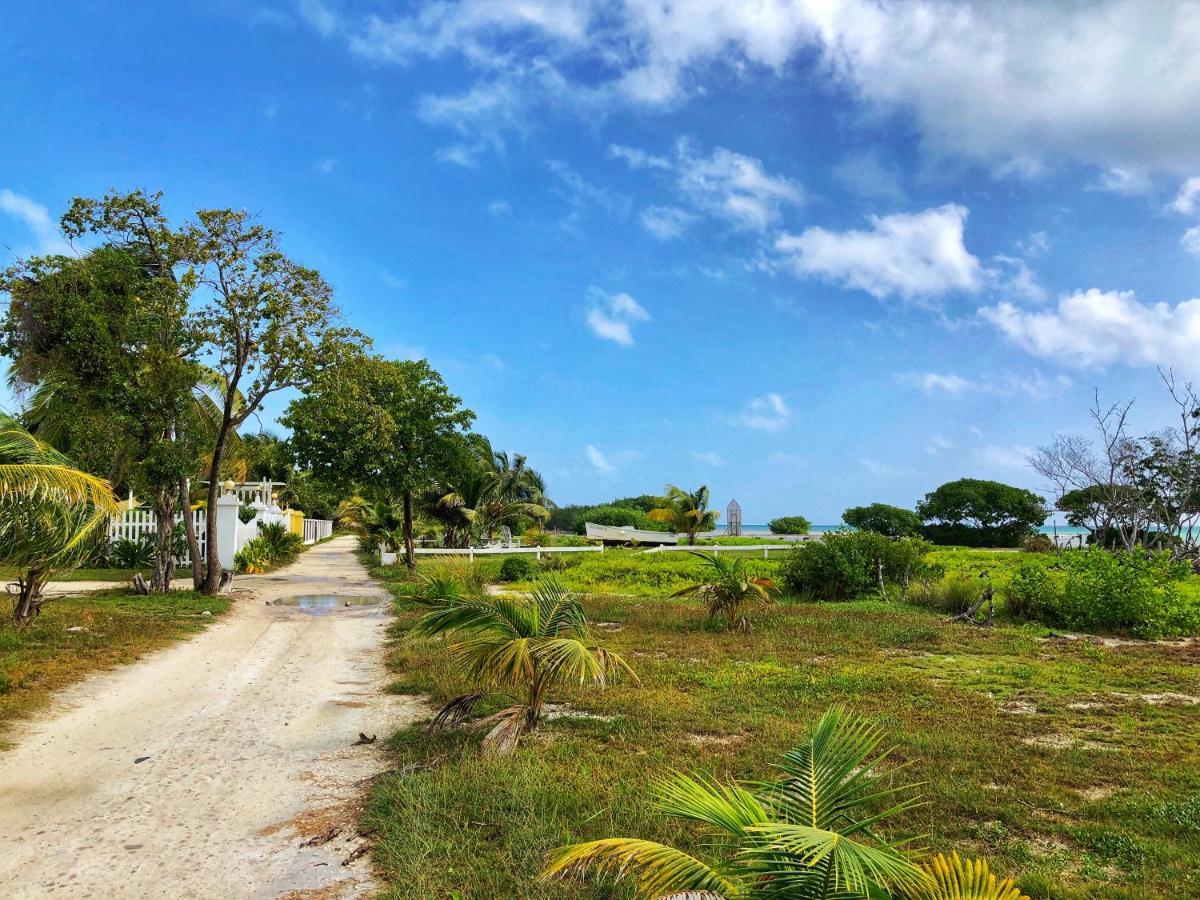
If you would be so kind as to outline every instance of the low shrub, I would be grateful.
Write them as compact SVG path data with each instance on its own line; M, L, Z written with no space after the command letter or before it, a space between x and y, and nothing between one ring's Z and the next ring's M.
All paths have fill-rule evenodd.
M787 516L773 519L768 522L768 527L772 533L789 535L808 534L811 528L810 520L802 516Z
M1039 532L1035 532L1028 535L1023 539L1020 546L1022 551L1033 553L1042 553L1054 551L1055 547L1054 542L1050 536Z
M262 574L273 564L266 544L257 537L247 543L235 554L234 561L236 571L243 574Z
M526 556L510 556L503 559L498 575L499 580L505 582L512 582L528 580L533 577L536 569L535 561Z
M925 525L922 530L923 537L932 543L941 546L958 546L982 548L1012 548L1020 546L1022 540L1030 534L1028 527L1022 524L992 527L977 527L956 523L931 523Z
M1200 633L1200 602L1181 592L1180 585L1191 569L1187 562L1173 559L1169 552L1122 552L1093 549L1065 552L1060 558L1061 578L1048 578L1042 583L1033 574L1027 574L1015 593L1011 582L1008 590L1009 602L1017 595L1017 606L1032 605L1031 612L1047 624L1078 630L1127 633L1139 638L1155 639Z
M521 545L527 547L538 547L550 545L553 541L553 536L549 535L544 529L536 526L526 529L521 535Z
M235 556L235 567L238 572L249 574L260 574L268 568L292 562L303 548L303 540L301 536L289 531L284 525L277 523L267 523L260 526L256 537L245 545Z
M870 531L894 537L917 536L921 534L923 521L915 511L881 503L874 503L867 506L851 507L844 511L842 519L845 523L860 531Z
M143 534L136 540L122 538L115 541L109 546L108 559L113 567L127 569L141 569L149 568L154 565L155 551L155 536L151 534Z
M965 612L979 600L985 583L980 578L957 574L935 581L924 582L912 595L911 600L918 605L951 615L959 615Z
M930 547L923 541L913 538L893 539L871 532L839 532L826 535L822 540L808 542L788 551L780 567L780 578L788 590L795 594L808 595L820 600L848 600L880 591L880 581L897 586L902 597L907 594L910 584L928 575L924 558Z
M1031 620L1040 618L1043 605L1055 589L1051 576L1044 566L1038 563L1026 562L1017 568L1002 592L1005 602L1005 609L1012 618L1020 620Z

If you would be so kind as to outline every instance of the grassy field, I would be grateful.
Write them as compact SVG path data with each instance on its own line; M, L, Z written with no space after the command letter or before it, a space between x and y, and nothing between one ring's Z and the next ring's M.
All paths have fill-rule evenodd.
M45 605L42 614L26 627L17 627L5 621L0 626L0 748L4 748L4 732L11 721L44 706L53 691L66 686L95 671L131 661L171 641L196 632L229 607L228 597L208 597L191 592L175 592L168 596L138 596L122 590L110 590L60 599Z
M650 779L673 768L747 780L770 777L772 764L830 704L844 704L886 726L907 780L925 781L927 805L909 814L895 833L923 834L922 846L985 856L1035 898L1200 897L1200 766L1199 645L1121 645L1052 637L1040 626L981 628L948 624L932 612L896 603L779 604L753 615L754 632L732 635L708 626L695 603L664 599L700 562L685 556L627 558L611 553L580 560L562 573L567 582L591 593L585 602L599 641L625 655L638 671L643 687L620 684L605 692L561 697L573 714L552 721L508 759L480 759L477 733L426 734L420 726L400 732L390 742L397 772L376 783L365 822L377 834L377 860L394 898L613 898L633 896L624 883L544 884L535 879L550 849L575 840L621 835L669 841L703 854L702 836L652 812L647 794ZM415 614L401 608L391 653L397 691L422 693L440 702L468 688L445 664L444 643L407 634ZM939 550L939 561L953 571L1008 571L1029 554ZM396 588L403 572L374 570Z

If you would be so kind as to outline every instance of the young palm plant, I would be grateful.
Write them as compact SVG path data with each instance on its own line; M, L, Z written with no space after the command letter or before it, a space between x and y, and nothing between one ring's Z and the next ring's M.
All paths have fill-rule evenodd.
M745 559L725 557L690 551L694 555L702 559L712 570L708 579L676 591L670 596L677 597L697 596L705 603L710 619L725 617L728 630L749 630L750 626L745 616L740 614L743 607L750 602L764 605L771 602L772 595L779 590L771 579L754 576Z
M438 598L416 596L411 599L432 607L414 626L415 633L427 636L450 634L456 638L449 648L449 657L462 674L478 683L483 690L453 698L434 718L431 730L464 721L489 690L515 697L512 705L476 723L491 727L482 744L485 753L511 753L523 735L539 727L547 696L554 690L568 686L605 686L613 675L626 674L637 684L637 676L619 655L592 644L583 608L577 596L565 588L555 576L544 577L529 597L454 596Z
M42 590L53 571L73 568L85 561L105 532L109 518L120 510L108 482L73 468L65 457L28 433L11 418L0 413L0 562L18 569L13 614L17 623L25 623L38 614L43 603Z
M634 875L640 897L657 898L694 896L730 900L757 900L761 898L869 898L882 891L907 890L917 893L932 886L932 878L912 861L900 843L888 842L875 833L876 825L918 804L912 786L885 787L875 769L886 754L874 755L883 735L879 728L834 706L811 730L809 740L789 752L781 763L782 779L753 788L678 774L657 784L658 806L666 814L700 823L722 833L715 846L725 850L712 864L666 845L638 839L610 838L573 845L556 851L543 877L560 877L594 869L620 876Z
M687 535L688 544L695 545L698 532L715 529L719 513L707 509L710 496L709 488L704 484L691 493L673 485L667 484L665 495L660 499L661 507L649 511L648 518L652 521L666 524L676 532Z

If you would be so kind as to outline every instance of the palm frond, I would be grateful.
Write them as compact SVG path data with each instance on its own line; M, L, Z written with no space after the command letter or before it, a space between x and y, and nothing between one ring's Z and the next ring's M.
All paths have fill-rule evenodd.
M736 900L745 894L734 881L695 857L663 844L638 839L610 838L573 845L554 851L550 865L541 875L548 879L580 874L593 870L619 878L634 876L640 895L654 898L689 892L710 892L728 900Z
M705 823L741 838L747 836L751 827L768 823L770 818L769 812L752 792L736 784L724 785L702 776L691 777L677 772L671 778L658 782L655 788L658 808L665 814Z
M932 890L919 894L905 894L905 899L917 900L918 896L925 900L1031 900L1015 887L1012 878L1001 880L992 873L986 861L975 859L962 860L955 851L949 858L940 853L920 866L934 882Z

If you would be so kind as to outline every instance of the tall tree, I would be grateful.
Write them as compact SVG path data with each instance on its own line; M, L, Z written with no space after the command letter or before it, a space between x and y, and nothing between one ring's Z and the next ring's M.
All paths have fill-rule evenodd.
M166 592L173 577L172 537L174 516L197 453L196 389L203 371L196 359L200 338L188 308L188 289L177 277L178 241L161 212L157 196L136 192L124 195L112 193L100 200L76 199L61 221L64 232L72 237L98 234L106 242L82 257L52 256L27 261L8 271L2 286L12 297L3 324L3 351L13 359L12 379L35 388L27 419L42 437L151 502L157 528L155 563L150 588Z
M346 354L366 341L359 333L340 325L331 289L316 270L299 265L280 250L277 234L242 210L201 210L181 232L181 246L190 266L186 278L205 297L197 315L213 365L222 380L219 402L221 412L208 467L207 506L216 509L223 459L232 435L273 393L290 388L305 389L323 370L337 366ZM217 553L209 554L202 590L211 594L219 590L222 568ZM217 547L217 516L209 515L206 522L208 547Z
M406 565L415 564L412 527L414 496L446 482L453 466L461 462L464 433L474 421L474 414L461 406L460 398L450 392L439 374L425 361L395 361L361 353L340 366L323 369L306 394L291 403L281 422L290 429L297 458L317 479L373 494L379 499L398 498L402 504L403 538Z

